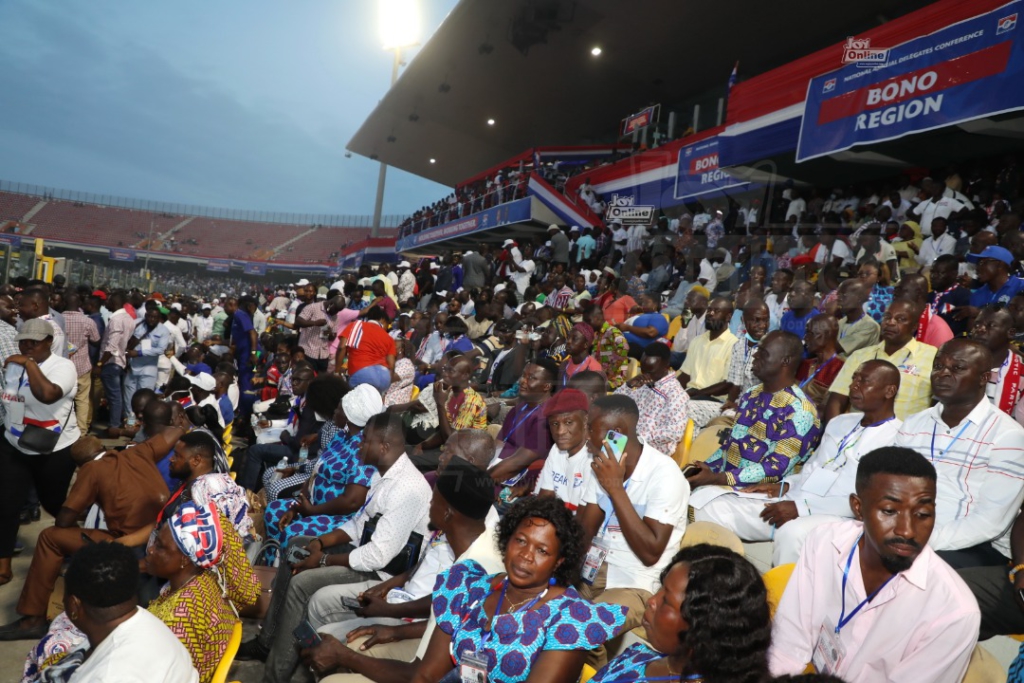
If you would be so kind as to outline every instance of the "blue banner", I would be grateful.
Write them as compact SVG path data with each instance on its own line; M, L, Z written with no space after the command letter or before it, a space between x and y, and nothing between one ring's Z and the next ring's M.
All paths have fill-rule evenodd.
M482 230L487 230L495 227L528 221L531 216L531 199L525 198L503 204L455 221L439 226L423 230L419 233L402 238L396 245L396 251L401 251L415 247L443 241Z
M243 273L247 275L254 275L261 276L266 275L267 269L266 263L254 262L246 262L243 266Z
M213 272L226 273L230 272L231 262L226 260L209 260L206 267L207 271Z
M858 145L875 143L1024 108L1024 47L1018 38L1018 15L1024 7L1024 0L1018 1L897 46L872 45L866 40L849 40L844 51L845 66L810 80L796 156L798 162L846 150Z
M0 234L0 243L11 245L12 249L20 249L22 246L22 236L18 234Z
M136 251L132 249L116 248L110 248L109 258L114 261L127 262L132 262L136 260L137 256Z
M697 198L706 194L731 189L738 191L744 190L749 183L732 177L728 172L720 168L720 139L716 136L680 148L679 153L674 198L679 199Z

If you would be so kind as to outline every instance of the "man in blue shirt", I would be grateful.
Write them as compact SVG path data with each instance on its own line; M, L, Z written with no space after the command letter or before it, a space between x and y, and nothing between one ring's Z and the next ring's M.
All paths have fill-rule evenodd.
M231 342L238 369L239 390L243 395L252 390L253 369L258 347L258 337L254 327L252 317L256 309L256 301L252 297L242 296L236 303L233 299L229 301L225 310L232 315L231 330ZM227 306L235 310L228 312Z
M638 300L644 312L635 318L632 325L624 323L619 326L630 347L629 356L639 360L642 356L645 348L650 344L667 335L669 323L665 316L658 311L658 301L649 294L642 294Z
M962 317L974 318L977 314L977 310L990 303L1007 303L1018 293L1024 291L1024 280L1011 274L1015 259L1009 250L999 246L989 246L979 254L967 254L967 260L977 264L977 276L981 286L972 292L969 306Z
M596 241L592 235L593 229L589 226L583 227L583 236L579 238L576 244L577 252L577 261L581 266L588 267L593 267L592 258L596 245Z
M803 339L808 321L819 313L814 304L814 288L809 282L800 281L793 284L789 294L789 302L790 308L782 316L779 329L783 331L792 333Z

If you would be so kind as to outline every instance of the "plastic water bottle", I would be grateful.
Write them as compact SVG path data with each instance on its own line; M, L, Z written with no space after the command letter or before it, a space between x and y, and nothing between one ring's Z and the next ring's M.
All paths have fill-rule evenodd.
M308 459L309 453L309 448L306 446L301 446L299 452L298 457L299 463L303 463Z
M136 415L131 411L126 418L126 427L133 427L136 425L137 421Z
M255 413L254 412L251 416L251 425L254 429L256 427L259 421L259 416Z
M276 465L276 471L282 471L289 467L289 463L287 457L283 457Z

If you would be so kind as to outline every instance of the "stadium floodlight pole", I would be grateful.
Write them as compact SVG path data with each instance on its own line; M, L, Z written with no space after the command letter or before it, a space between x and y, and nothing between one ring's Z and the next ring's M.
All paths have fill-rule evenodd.
M154 225L152 217L150 223L149 235L146 247L146 255L144 268L146 272L145 273L148 288L150 293L152 292L152 279L150 276L149 267L149 261L152 248L152 244Z
M381 226L384 194L386 180L387 164L381 160L379 171L371 235L372 239L378 237ZM398 77L401 59L401 47L397 46L393 48L394 52L394 56L391 80L391 86L393 87Z
M419 0L378 0L378 29L384 49L394 51L393 65L390 85L393 87L397 80L401 63L401 49L417 45L420 26L420 15ZM387 165L382 159L380 165L371 236L376 238L379 234L381 224Z

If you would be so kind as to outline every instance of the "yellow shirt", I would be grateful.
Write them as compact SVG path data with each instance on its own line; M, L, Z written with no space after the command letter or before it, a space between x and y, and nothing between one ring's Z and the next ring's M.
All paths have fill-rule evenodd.
M913 340L890 356L885 353L884 342L857 350L851 354L830 387L830 391L844 396L848 396L853 373L865 362L876 359L890 361L900 372L900 386L895 401L894 410L897 418L904 420L909 416L927 409L932 405L930 375L934 358L937 351L936 347Z
M705 332L694 339L690 341L688 352L680 370L677 374L685 374L689 376L690 380L687 388L702 389L727 380L733 347L739 339L727 329L716 339L712 340L709 332Z

